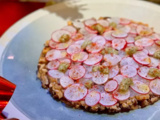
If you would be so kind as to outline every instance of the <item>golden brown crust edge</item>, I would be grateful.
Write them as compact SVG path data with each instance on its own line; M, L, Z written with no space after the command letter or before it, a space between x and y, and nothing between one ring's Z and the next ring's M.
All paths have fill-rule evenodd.
M153 104L160 99L160 96L154 94L150 92L149 94L143 95L139 95L134 97L130 97L130 98L124 101L118 101L114 106L108 107L102 106L101 104L97 104L97 105L91 107L85 104L84 100L79 101L75 102L71 102L65 99L64 95L63 97L64 90L60 84L59 85L58 80L51 77L47 74L48 70L46 67L46 66L48 62L45 58L46 53L50 50L50 46L49 48L48 43L50 41L46 41L44 49L43 49L39 59L37 76L40 80L42 84L42 87L49 90L53 98L60 101L64 102L67 106L77 109L83 109L86 111L102 113L105 113L112 114L120 112L124 112L136 109L145 107L149 105Z

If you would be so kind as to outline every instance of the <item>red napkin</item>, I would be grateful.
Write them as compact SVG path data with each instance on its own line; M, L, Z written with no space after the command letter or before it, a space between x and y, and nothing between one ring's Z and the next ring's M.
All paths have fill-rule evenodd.
M14 84L2 77L0 77L0 119L4 117L4 115L3 117L1 113L2 111L8 103L8 102L10 99L16 87L16 85Z

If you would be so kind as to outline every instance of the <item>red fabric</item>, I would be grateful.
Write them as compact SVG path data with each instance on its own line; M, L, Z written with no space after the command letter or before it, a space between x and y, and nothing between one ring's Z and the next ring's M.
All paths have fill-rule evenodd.
M7 2L7 0L3 1L4 0L0 0L0 36L12 25L17 21L28 14L36 10L45 6L45 3L31 2L17 2L17 0L10 0L10 2Z

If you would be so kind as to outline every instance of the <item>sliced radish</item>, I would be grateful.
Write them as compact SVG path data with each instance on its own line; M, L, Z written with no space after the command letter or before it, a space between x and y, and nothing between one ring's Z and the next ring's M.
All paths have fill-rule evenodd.
M130 91L128 90L127 92L123 93L119 92L119 89L117 89L117 90L113 92L113 97L116 99L121 101L124 100L128 99L130 96Z
M133 35L129 35L126 39L127 43L134 43L135 40L134 39Z
M120 60L126 56L129 56L125 54L127 53L123 50L119 50L121 51L118 51L118 55L120 58Z
M131 65L135 67L136 68L138 68L139 67L137 63L132 59L134 58L129 57L125 57L121 60L120 65L120 66L129 65Z
M135 81L139 81L144 83L148 85L149 85L149 83L150 81L145 79L141 77L137 74L136 76L132 77L132 80Z
M72 101L78 101L84 98L87 94L87 90L84 85L80 84L73 84L67 88L64 92L64 95L67 100Z
M98 63L102 60L102 55L98 53L94 54L89 54L88 59L84 61L84 64L89 65L89 66L94 65Z
M160 95L160 79L154 79L156 80L151 81L149 86L152 92L157 95Z
M97 30L94 30L88 27L85 27L86 31L87 31L92 34L97 34Z
M154 41L151 39L146 37L142 37L144 38L141 38L135 41L135 45L137 46L141 46L145 47L153 45Z
M106 31L103 35L103 36L107 41L111 41L115 38L111 35L113 31Z
M61 42L59 40L62 35L66 34L70 36L71 36L70 32L69 32L65 30L58 30L54 32L53 32L51 36L52 40L56 42Z
M56 45L56 49L62 50L67 49L72 42L70 39L68 42L63 43L59 43Z
M82 65L82 63L80 62L76 62L72 61L70 66L69 69L77 65Z
M109 65L112 66L116 65L119 61L120 63L121 57L119 55L111 54L113 55L109 54L105 54L104 56L104 60L107 62L108 62Z
M117 31L113 31L111 35L114 37L119 38L125 38L129 35L128 34L126 31L122 30L115 30Z
M106 90L104 91L111 92L117 89L118 85L118 82L115 80L112 80L108 81L105 85L104 89Z
M82 65L85 67L86 71L84 78L89 78L87 79L92 78L92 66Z
M79 45L70 45L67 49L67 53L71 55L75 53L77 53L81 51L82 51L81 48L81 46Z
M154 78L156 77L152 77L148 75L149 70L150 68L145 66L144 67L140 67L138 70L138 75L145 79L150 80L156 79Z
M139 51L134 54L133 55L133 59L138 63L142 65L146 65L150 64L151 61L149 56L142 51Z
M120 50L124 48L126 44L126 41L123 39L113 39L112 42L112 47L115 49Z
M101 19L96 21L98 22L96 23L98 23L104 27L108 27L109 26L109 22L107 20Z
M81 62L85 61L88 57L88 54L85 52L80 52L72 54L71 59L74 61Z
M124 65L121 69L121 71L122 75L123 75L127 77L133 77L138 74L137 73L136 67L135 67L131 65Z
M85 98L85 103L89 106L93 106L97 104L100 100L101 97L99 92L95 91L92 91L88 93Z
M109 79L113 78L114 77L119 73L119 69L118 65L111 67L109 71Z
M86 50L91 53L96 53L100 52L103 48L105 44L106 43L104 38L101 36L96 36L92 39L92 43L86 47Z
M110 41L106 41L105 47L111 47L112 45Z
M92 18L90 19L88 19L84 21L84 24L87 26L91 26L97 23L96 20L97 19Z
M59 62L62 63L67 63L71 64L71 60L66 58L62 58L64 59L59 59Z
M103 74L98 71L97 72L93 72L92 81L97 84L100 85L105 83L106 81L107 83L108 78L108 74Z
M65 72L65 76L69 76L69 69Z
M151 57L150 56L151 62L149 65L151 67L158 67L160 65L160 61L158 59Z
M140 35L146 35L144 36L148 35L151 35L153 33L153 29L143 25L138 25L136 31L137 29L137 33Z
M75 28L72 26L66 26L62 28L62 29L67 31L71 33L72 35L76 34L77 31L76 28Z
M50 69L57 69L60 64L61 63L57 60L52 60L54 61L50 61L47 65L47 68Z
M48 75L52 77L53 78L62 78L60 77L64 76L64 73L61 72L57 70L49 70L48 73Z
M149 53L147 49L143 49L142 51L146 54L148 55Z
M74 66L70 69L69 74L69 75L73 80L77 80L81 78L85 75L85 68L84 67L80 65L75 65L77 66Z
M125 25L127 25L131 23L131 20L124 18L120 18L120 24Z
M56 48L57 43L52 40L49 40L49 46L54 49Z
M132 23L129 25L131 29L129 33L133 35L137 35L137 29L136 31L137 27L137 24Z
M156 40L160 40L160 34L156 33L155 33L150 36L148 37L151 38L153 40L158 41Z
M148 50L149 54L149 55L153 55L156 51L160 49L160 47L158 45L154 44L153 45L146 47L144 47Z
M84 36L80 33L78 33L73 36L72 37L72 38L74 41L83 40Z
M125 77L122 75L118 75L114 77L113 80L116 80L118 83L119 85L121 82Z
M73 44L78 45L79 45L80 48L81 46L84 42L86 40L80 40L78 41L77 41Z
M85 26L82 22L78 21L74 21L73 24L76 28L84 28Z
M130 86L134 91L140 94L145 94L149 93L150 90L148 85L140 81L138 81L134 80L133 83L134 84Z
M66 51L64 51L52 49L53 50L48 51L45 57L46 57L47 60L50 61L62 58L66 57L67 54Z
M89 88L89 92L94 91L96 91L100 93L105 92L104 87L104 85L94 85L90 90Z
M129 33L131 29L132 28L128 25L124 25L126 26L120 25L118 25L117 28L117 30L124 31L122 32Z
M67 76L64 76L60 78L60 83L63 88L65 88L74 83L74 82L71 78Z
M102 94L101 92L101 100L98 102L102 105L108 107L115 105L117 102L117 100L112 97L112 94L103 92Z

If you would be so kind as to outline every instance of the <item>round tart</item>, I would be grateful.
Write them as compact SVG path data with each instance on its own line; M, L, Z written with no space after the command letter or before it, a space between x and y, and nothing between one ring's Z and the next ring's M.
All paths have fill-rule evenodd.
M93 18L82 21L75 21L73 22L69 21L67 26L53 32L50 40L46 41L39 60L37 77L41 80L42 88L48 89L53 97L54 98L63 102L67 105L74 108L84 109L87 111L97 112L114 113L127 111L145 107L158 101L160 97L160 34L154 32L154 30L146 24L123 18L118 18L102 17L98 19Z

